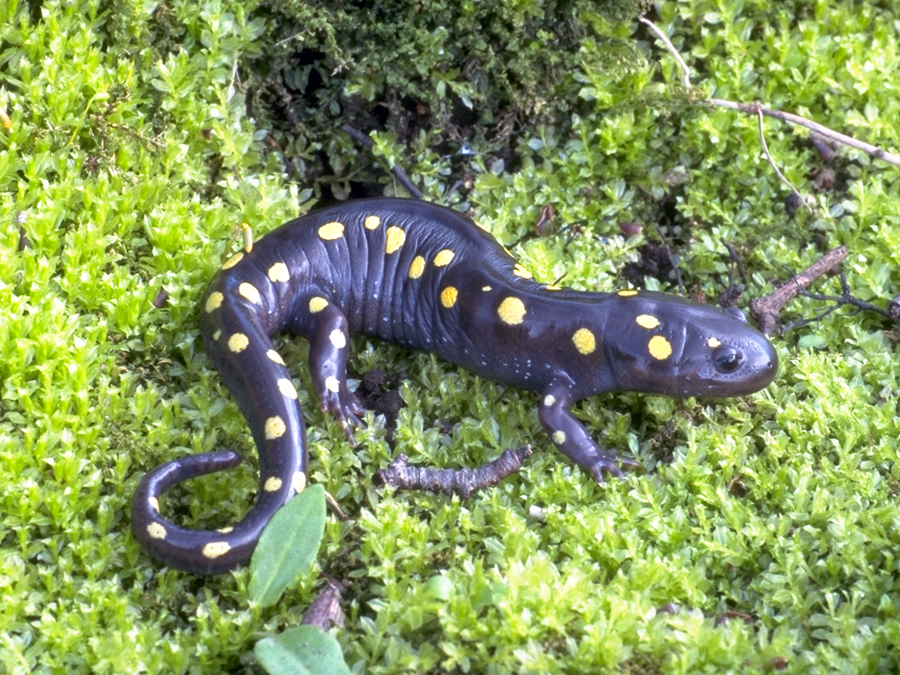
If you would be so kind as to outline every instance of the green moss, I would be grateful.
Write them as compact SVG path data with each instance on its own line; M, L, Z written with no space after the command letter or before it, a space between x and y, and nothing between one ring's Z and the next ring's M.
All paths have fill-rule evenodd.
M667 52L635 22L616 23L579 3L502 2L489 12L474 3L415 13L407 3L372 8L295 6L296 17L315 19L295 42L279 44L271 7L244 3L47 2L27 4L0 4L0 104L13 122L0 138L0 369L0 671L14 673L259 673L252 645L295 624L317 590L312 577L265 611L248 601L248 570L207 580L168 570L148 559L129 535L129 500L141 475L164 460L225 445L255 456L245 423L199 346L196 303L244 220L260 234L309 207L310 196L386 181L369 156L337 132L337 121L362 122L379 101L393 111L378 133L377 155L396 158L436 196L458 175L443 141L469 139L476 154L461 170L475 177L466 203L541 280L603 290L626 286L621 273L662 224L690 288L713 298L727 285L729 262L721 238L738 247L755 296L840 243L851 249L844 267L855 295L878 304L900 294L900 171L845 147L826 168L799 130L766 120L767 143L783 172L818 205L816 214L788 217L782 202L788 193L760 152L756 120L730 111L696 108ZM534 395L496 385L433 358L354 338L354 371L379 367L403 376L404 408L390 447L383 419L369 415L355 450L311 398L303 343L286 347L309 428L312 478L337 498L350 519L328 518L319 568L351 582L343 603L349 618L337 636L355 672L775 672L891 672L900 640L898 330L879 316L839 312L776 339L783 370L765 393L712 404L618 393L581 402L576 411L602 443L637 456L647 470L624 481L597 486L553 450L536 422ZM656 5L657 20L685 56L701 95L765 102L897 151L895 13L878 4L689 1ZM469 500L374 491L368 477L398 450L429 466L475 465L526 442L537 450L521 474ZM244 514L257 485L250 462L239 470L199 480L167 497L165 511L195 527L223 526ZM258 67L279 60L300 80L325 64L321 99L297 108L300 124L279 126ZM554 205L559 235L532 237L542 207ZM812 317L824 303L799 298L784 318ZM404 100L424 102L429 112L400 127ZM814 191L811 172L835 169L834 189ZM323 55L314 65L293 62L300 40ZM642 223L643 236L625 240L619 221ZM816 289L838 294L837 280L822 279ZM674 280L664 275L646 284L671 289Z

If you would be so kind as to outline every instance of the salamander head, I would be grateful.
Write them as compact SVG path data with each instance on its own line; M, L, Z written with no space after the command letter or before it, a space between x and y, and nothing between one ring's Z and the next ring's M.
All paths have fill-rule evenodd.
M739 311L724 311L665 294L642 292L619 298L617 314L623 318L620 338L614 342L611 360L617 385L621 389L675 396L725 397L745 395L760 390L772 382L778 370L777 354L772 344L760 333L748 325Z

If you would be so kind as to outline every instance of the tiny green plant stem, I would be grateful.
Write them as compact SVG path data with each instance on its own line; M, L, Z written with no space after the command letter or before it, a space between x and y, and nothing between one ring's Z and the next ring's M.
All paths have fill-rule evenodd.
M109 96L107 92L103 91L100 92L96 92L90 99L85 107L83 112L79 119L77 124L67 144L71 147L83 127L88 114L93 104L97 100L108 100Z

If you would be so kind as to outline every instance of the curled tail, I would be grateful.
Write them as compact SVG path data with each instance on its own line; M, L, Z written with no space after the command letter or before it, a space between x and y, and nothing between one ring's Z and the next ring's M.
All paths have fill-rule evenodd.
M132 529L135 536L152 556L173 567L197 574L224 573L248 561L265 526L277 510L305 486L307 458L303 420L290 377L263 324L272 317L264 308L272 305L274 290L263 275L245 267L240 277L223 272L213 281L203 301L201 326L208 354L248 420L259 454L260 487L252 510L235 526L214 531L191 530L176 525L159 514L159 498L168 488L184 480L234 467L241 462L240 456L230 451L210 452L170 461L149 472L141 482L132 502Z

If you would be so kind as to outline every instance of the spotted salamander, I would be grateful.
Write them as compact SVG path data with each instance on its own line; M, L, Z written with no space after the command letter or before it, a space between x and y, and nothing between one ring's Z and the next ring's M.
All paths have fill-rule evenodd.
M359 423L364 408L346 383L349 333L360 333L411 348L431 352L493 380L539 392L539 419L555 446L598 481L622 474L616 453L600 448L570 411L573 401L618 389L674 396L738 396L756 391L771 383L777 369L777 353L763 335L729 313L666 294L628 290L612 293L582 292L536 283L522 266L482 228L455 210L417 200L387 198L348 203L320 210L287 223L226 261L201 300L201 328L208 354L248 420L259 454L260 488L254 507L238 525L216 531L195 531L177 526L159 514L159 496L176 482L235 466L241 459L233 452L210 452L171 461L146 474L133 500L133 532L150 554L169 565L194 573L223 573L248 560L265 525L281 506L306 485L307 453L303 418L289 371L273 345L271 336L284 331L305 336L310 342L309 365L320 404L347 428Z

